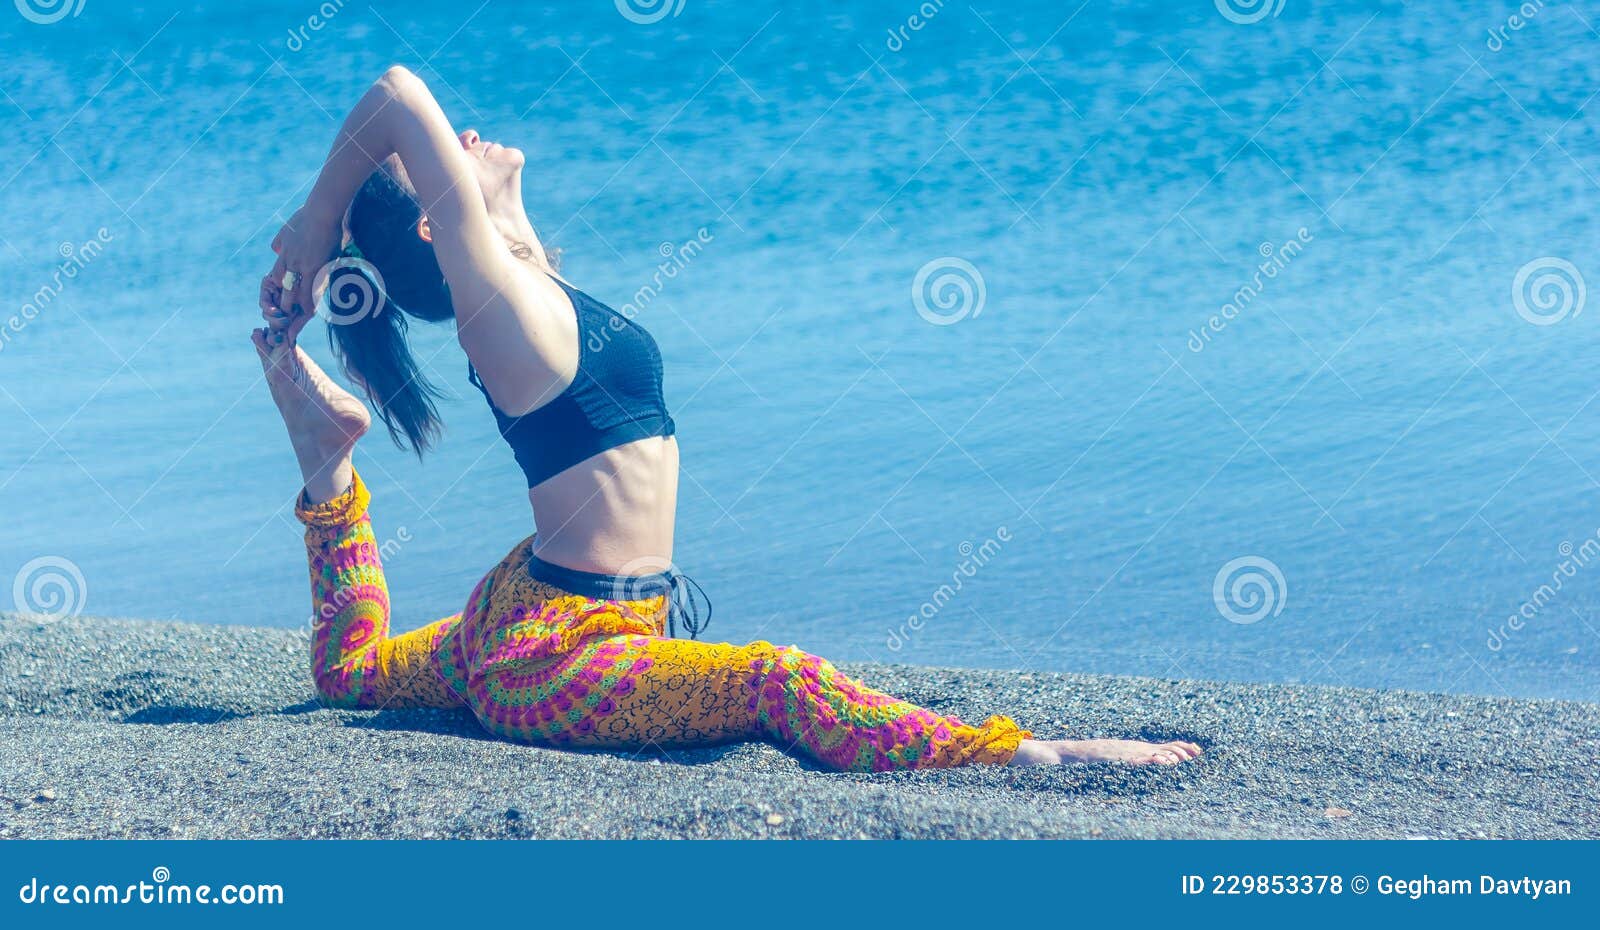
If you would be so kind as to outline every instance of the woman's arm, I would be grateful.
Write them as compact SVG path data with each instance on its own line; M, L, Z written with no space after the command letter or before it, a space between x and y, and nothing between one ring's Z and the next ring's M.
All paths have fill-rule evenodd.
M279 262L272 275L280 280L284 270L294 270L301 276L290 303L312 305L311 279L335 249L344 212L359 186L391 154L399 156L427 217L435 253L451 289L461 342L496 402L509 413L522 412L568 382L577 357L568 340L555 337L571 327L557 323L572 311L566 295L543 275L534 275L510 253L504 240L492 223L467 153L426 85L407 69L392 66L362 97L343 124L304 207L279 236Z
M357 189L384 158L397 153L430 221L437 258L452 286L470 286L469 279L497 278L513 260L489 219L481 191L456 134L424 83L407 69L397 66L389 68L352 109L340 130L306 205L315 222L338 224Z

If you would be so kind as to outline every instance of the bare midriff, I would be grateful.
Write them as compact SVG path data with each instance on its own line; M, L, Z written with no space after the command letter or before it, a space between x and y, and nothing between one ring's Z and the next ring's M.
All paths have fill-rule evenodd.
M648 574L666 570L672 558L679 461L678 445L673 437L653 437L618 446L577 463L528 491L538 529L534 554L548 562L576 570L607 574Z

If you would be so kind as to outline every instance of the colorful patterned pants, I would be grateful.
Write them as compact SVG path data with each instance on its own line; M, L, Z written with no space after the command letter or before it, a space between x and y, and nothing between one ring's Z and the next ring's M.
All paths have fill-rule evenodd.
M389 602L376 542L367 513L370 496L358 475L349 491L328 503L297 508L306 533L315 616L311 661L317 689L327 703L341 707L468 706L488 730L507 739L557 746L611 749L680 748L761 739L839 770L871 771L1008 762L1027 733L1007 717L995 715L976 727L893 698L845 676L822 658L765 642L736 646L662 637L667 597L630 601L585 598L534 580L528 571L533 539L525 540L479 582L462 613L399 636L388 636Z

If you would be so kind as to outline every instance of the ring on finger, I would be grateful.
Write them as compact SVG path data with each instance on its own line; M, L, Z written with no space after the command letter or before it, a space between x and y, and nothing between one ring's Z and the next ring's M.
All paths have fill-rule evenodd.
M297 285L300 279L300 274L291 270L287 270L282 274L281 285L285 290L293 290Z

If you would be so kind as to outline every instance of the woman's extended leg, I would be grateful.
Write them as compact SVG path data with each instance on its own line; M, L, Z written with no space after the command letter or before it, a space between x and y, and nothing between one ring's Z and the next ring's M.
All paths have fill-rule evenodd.
M526 741L601 748L685 747L761 738L840 770L869 771L1009 762L1028 733L1002 715L973 726L886 695L840 673L830 662L797 649L760 642L739 646L637 635L622 635L589 641L555 663L526 663L515 658L515 641L503 645L508 658L486 655L469 693L482 722L498 735Z
M829 661L797 649L760 642L738 646L638 635L620 635L590 640L557 662L529 662L516 632L511 632L469 674L468 699L486 728L508 739L597 748L673 748L762 739L840 770L870 771L980 764L1048 764L1107 761L1137 764L1176 764L1199 756L1201 748L1186 742L1152 743L1134 740L1036 741L1009 718L996 715L975 726L899 700L840 673Z
M367 513L370 496L351 466L352 447L370 425L370 416L360 402L340 388L291 339L269 342L270 332L257 330L252 334L271 393L284 419L302 471L305 490L296 507L297 516L307 525L306 541L313 600L311 660L316 686L323 699L336 706L456 706L461 703L435 672L441 641L460 619L454 616L399 637L388 638L389 604L378 548Z

